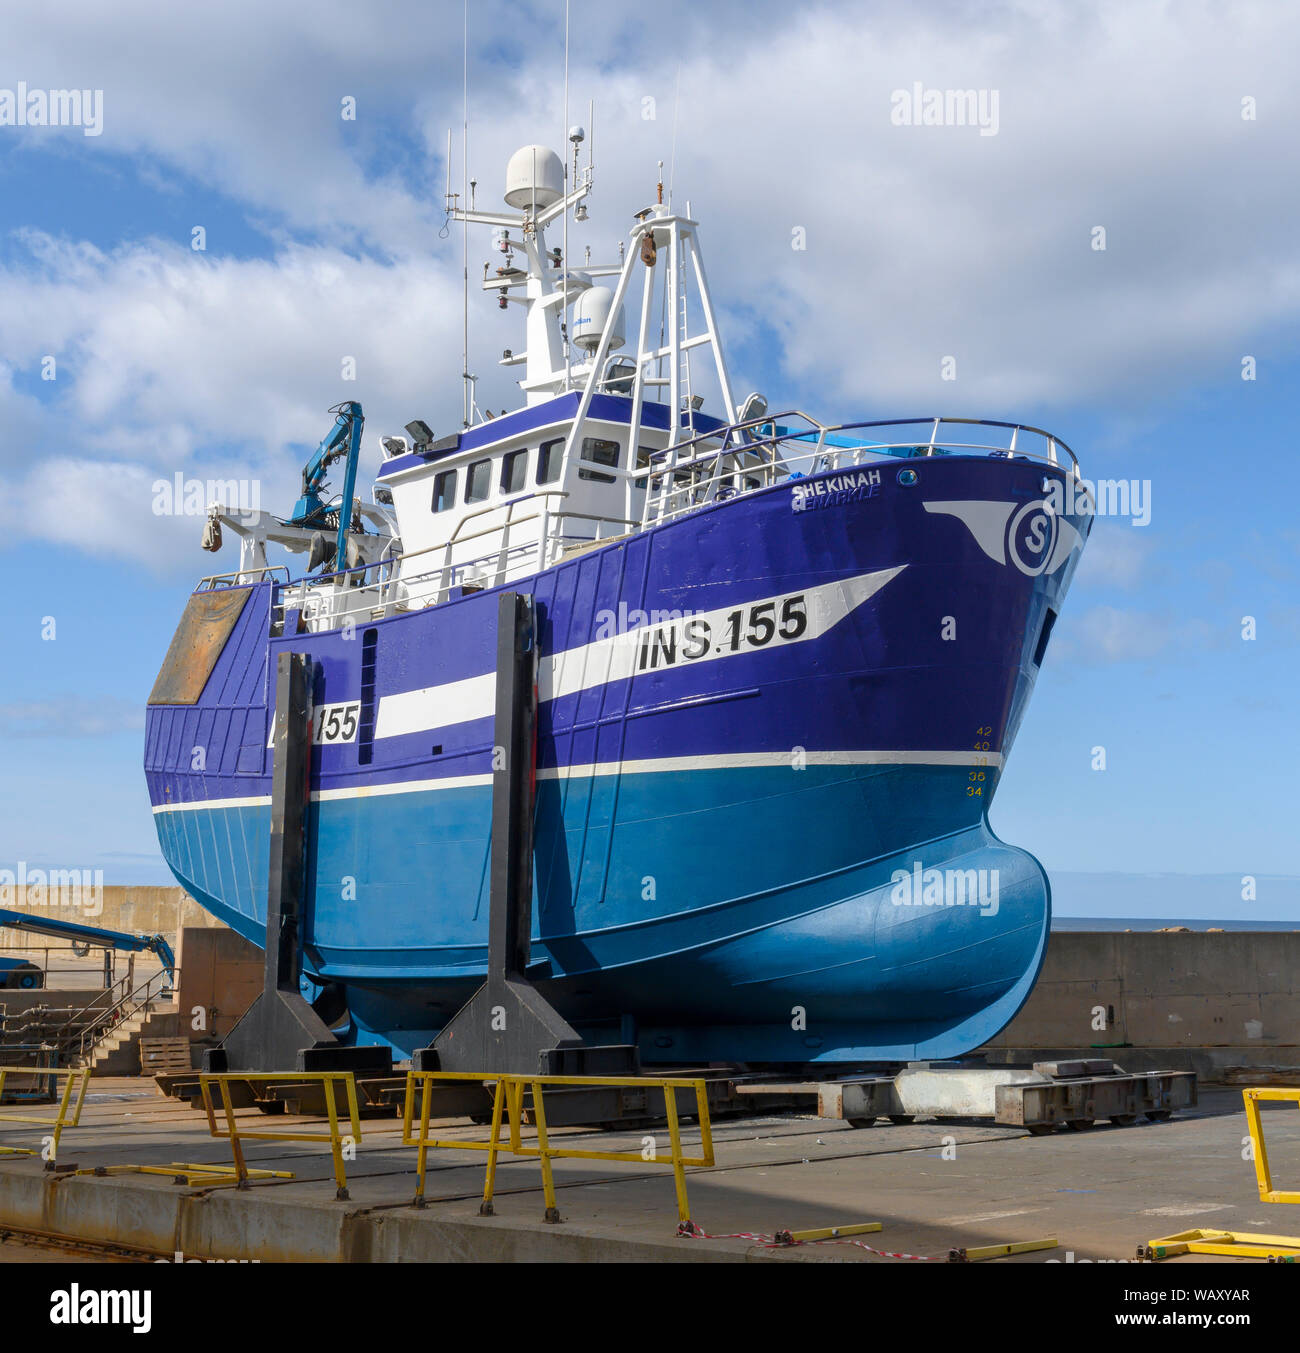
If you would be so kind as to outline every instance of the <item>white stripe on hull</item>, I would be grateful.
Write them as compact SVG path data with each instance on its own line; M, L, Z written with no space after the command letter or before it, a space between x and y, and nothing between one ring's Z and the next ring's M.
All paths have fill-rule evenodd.
M676 773L720 769L793 768L791 752L759 752L720 757L711 755L599 763L542 769L537 772L537 780L568 780L621 774ZM986 766L1000 769L1003 758L998 752L940 751L830 751L802 753L800 759L804 765L819 766L894 765L941 766ZM380 784L371 784L313 791L310 799L318 802L373 797L491 785L491 773ZM270 806L271 798L267 795L154 805L153 813Z
M376 718L375 739L430 732L494 714L496 681L494 672L480 676L381 697ZM539 701L546 702L636 676L644 641L668 625L654 622L541 658L538 673ZM811 587L796 595L806 606L806 625L796 637L787 637L778 630L758 649L750 647L714 647L680 666L696 667L746 653L765 651L820 638L904 570L900 565ZM690 612L688 618L716 635L737 611L747 616L755 607L777 608L790 597L783 594L704 612Z

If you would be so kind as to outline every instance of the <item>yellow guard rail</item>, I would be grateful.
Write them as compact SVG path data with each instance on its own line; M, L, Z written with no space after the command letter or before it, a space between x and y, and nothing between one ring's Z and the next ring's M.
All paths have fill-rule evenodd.
M604 1151L554 1145L547 1131L543 1091L559 1087L608 1088L632 1087L663 1090L680 1222L690 1221L685 1175L685 1166L713 1166L714 1156L705 1080L696 1078L571 1076L408 1071L403 1116L403 1145L418 1147L416 1207L424 1207L427 1151L432 1148L487 1151L488 1155L481 1215L492 1215L497 1159L500 1153L540 1158L548 1223L560 1221L551 1161L558 1158L632 1162L640 1164L661 1163L636 1151ZM488 1141L469 1141L429 1136L433 1087L435 1082L477 1082L494 1087L490 1135ZM698 1157L683 1154L676 1096L677 1089L694 1090L701 1135L701 1151ZM530 1091L537 1135L536 1145L524 1145L521 1133L525 1091ZM418 1135L414 1135L416 1086L421 1086ZM502 1119L508 1119L509 1139L502 1140Z
M352 1143L360 1143L361 1133L355 1078L352 1072L327 1071L323 1072L253 1072L201 1073L199 1079L200 1089L211 1135L217 1139L230 1139L237 1187L245 1188L251 1175L243 1155L242 1140L267 1140L329 1143L331 1149L338 1200L348 1200L339 1114L334 1087L341 1084L346 1094ZM230 1083L236 1081L255 1083L317 1083L322 1086L329 1125L328 1133L315 1132L250 1130L241 1127L236 1117L229 1090ZM215 1084L220 1092L226 1131L219 1130L210 1089Z
M1253 1150L1260 1200L1271 1203L1300 1204L1300 1191L1277 1190L1273 1187L1260 1116L1259 1102L1291 1102L1300 1105L1300 1087L1262 1087L1243 1089L1243 1098Z
M0 1124L9 1122L40 1125L52 1128L49 1153L45 1168L52 1170L56 1167L59 1142L63 1128L78 1126L87 1091L90 1070L89 1066L80 1068L34 1068L12 1067L0 1068L0 1100L3 1096L5 1080L8 1074L42 1079L65 1078L56 1115L53 1119L5 1112L0 1114ZM33 1150L5 1146L0 1148L0 1153L33 1155ZM74 1086L80 1080L71 1116L69 1110Z

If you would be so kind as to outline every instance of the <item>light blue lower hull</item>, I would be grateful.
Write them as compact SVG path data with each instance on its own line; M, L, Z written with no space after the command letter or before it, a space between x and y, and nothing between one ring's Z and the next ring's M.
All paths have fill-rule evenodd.
M1041 964L1049 922L1049 886L1035 858L996 839L967 791L966 767L794 765L581 776L539 782L533 953L538 981L571 1021L636 1037L646 1059L788 1061L933 1058L962 1054L998 1032L1025 1000ZM313 976L346 983L358 1040L389 1042L402 1053L426 1044L483 977L487 946L489 785L328 798L314 805L306 951ZM182 880L202 904L254 942L262 942L269 807L256 803L159 814L164 848Z

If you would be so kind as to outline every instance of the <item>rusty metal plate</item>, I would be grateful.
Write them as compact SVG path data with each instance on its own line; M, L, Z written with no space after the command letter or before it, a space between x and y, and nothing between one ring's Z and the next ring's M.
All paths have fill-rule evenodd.
M221 589L191 595L148 700L149 705L192 705L196 704L252 592L252 587Z

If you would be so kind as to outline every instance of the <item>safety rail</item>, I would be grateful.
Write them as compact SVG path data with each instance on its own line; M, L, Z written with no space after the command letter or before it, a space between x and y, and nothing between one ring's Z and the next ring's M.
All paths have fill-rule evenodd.
M271 608L272 621L281 624L289 611L297 608L308 622L327 622L331 627L358 615L370 618L411 601L424 605L442 601L452 587L469 583L494 587L516 578L530 576L546 567L565 547L598 543L600 526L637 530L640 521L584 512L542 509L514 518L508 509L537 497L568 497L567 492L556 491L494 505L463 517L448 542L335 572L302 578L281 586ZM500 543L488 553L459 561L452 558L455 548L488 536L500 536ZM534 521L542 522L535 539L509 545L509 530ZM461 535L465 521L506 511L507 519ZM568 522L594 522L596 536L569 536L559 529ZM410 561L429 554L441 555L441 561L421 573L406 571ZM306 609L309 599L317 601L315 610ZM373 570L377 575L372 582L364 576Z
M222 1073L202 1072L199 1076L200 1092L211 1136L231 1142L236 1188L246 1188L257 1172L249 1171L241 1144L245 1140L263 1140L326 1143L330 1145L338 1200L349 1200L344 1164L344 1140L339 1130L340 1118L335 1090L341 1086L346 1095L351 1142L355 1145L362 1139L355 1077L352 1072L331 1071L313 1072L258 1072L242 1071ZM230 1094L231 1082L264 1083L312 1083L322 1087L329 1127L328 1133L285 1131L249 1130L241 1127ZM213 1084L219 1089L226 1130L220 1131L211 1093Z
M657 525L712 502L772 484L780 475L817 473L861 466L868 458L976 454L1002 458L1034 460L1060 468L1064 452L1071 475L1079 477L1078 459L1068 445L1051 433L1031 425L994 420L938 416L825 424L796 409L773 415L769 413L700 434L653 454L649 465L627 473L632 480L647 480L643 527ZM922 436L895 441L827 443L836 435L865 429L922 428ZM1006 444L940 439L940 430L947 426L999 428L1011 432ZM1020 445L1021 433L1044 439L1045 452ZM809 426L794 430L783 423L798 418ZM744 480L760 473L760 482L750 485ZM794 469L800 459L808 463L804 470Z
M1189 1254L1220 1257L1265 1259L1271 1262L1300 1263L1300 1237L1228 1230L1198 1228L1169 1236L1155 1238L1137 1247L1138 1260L1163 1260ZM1300 1204L1300 1191L1274 1189L1261 1120L1260 1104L1267 1102L1300 1103L1300 1087L1249 1087L1242 1092L1260 1201L1268 1203Z
M272 579L274 574L282 574L284 583L291 582L291 574L287 565L270 565L261 567L207 576L201 579L195 590L196 593L236 587L255 585Z
M547 1222L560 1222L551 1161L557 1158L631 1162L641 1164L661 1163L636 1151L603 1151L553 1145L547 1130L543 1090L554 1087L657 1088L663 1091L680 1223L690 1223L685 1166L711 1166L715 1163L707 1096L707 1082L701 1078L572 1076L410 1070L407 1074L403 1113L403 1145L417 1147L417 1185L413 1206L424 1207L427 1157L429 1149L479 1150L488 1153L480 1215L492 1215L498 1155L502 1153L540 1159ZM494 1087L490 1135L486 1142L429 1136L434 1082L478 1083ZM683 1154L676 1090L694 1089L702 1145L698 1157ZM536 1146L525 1145L522 1138L525 1090L529 1092L537 1136ZM421 1086L418 1136L412 1134L417 1084ZM508 1118L509 1136L504 1142L501 1135L503 1117Z
M135 983L133 969L75 1012L58 1028L52 1031L50 1036L62 1056L84 1058L91 1054L95 1047L131 1017L169 995L179 974L179 968L172 974L163 967L139 984Z
M28 1068L0 1067L0 1102L4 1102L6 1078L12 1075L51 1081L51 1089L41 1098L52 1098L54 1082L63 1079L63 1088L55 1118L35 1117L7 1112L0 1113L0 1125L11 1123L34 1124L53 1128L48 1141L48 1153L44 1153L46 1170L57 1169L57 1156L62 1130L78 1126L87 1091L90 1068ZM36 1155L34 1149L1 1146L0 1154ZM69 1110L74 1086L80 1082L71 1116Z
M1280 1190L1273 1187L1271 1172L1263 1133L1259 1106L1261 1102L1285 1102L1300 1105L1300 1087L1257 1087L1243 1089L1243 1097L1252 1147L1260 1200L1267 1203L1300 1204L1300 1190Z

